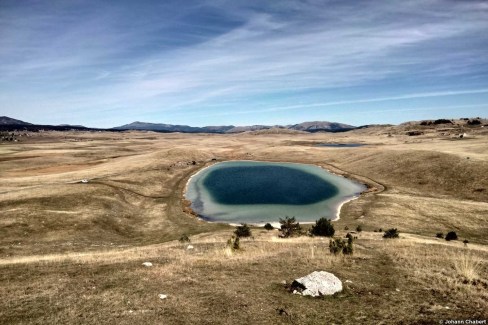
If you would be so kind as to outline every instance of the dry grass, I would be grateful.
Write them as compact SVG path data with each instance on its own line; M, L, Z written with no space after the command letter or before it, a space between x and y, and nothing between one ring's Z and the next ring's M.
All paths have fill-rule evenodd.
M39 324L51 323L188 324L250 323L257 324L313 324L334 323L347 324L436 323L441 319L483 318L487 315L487 267L488 163L487 134L480 133L468 141L446 140L434 133L412 139L390 127L337 134L278 134L196 135L141 133L41 133L24 142L0 146L0 295L9 298L0 301L0 318L3 323ZM230 226L201 222L182 211L181 197L187 178L213 160L246 159L311 163L360 179L379 189L343 206L340 221L335 222L337 236L345 236L344 226L354 230L358 224L363 227L352 257L335 257L328 252L328 239L302 237L279 240L275 232L253 229L255 240L242 240L242 250L235 252L226 251L226 242L233 232ZM333 298L309 299L289 294L280 284L316 270L331 271L347 282L343 293ZM360 142L370 144L360 148L317 148L310 145L320 142ZM434 238L435 233L451 231L470 241L466 248L460 241L448 242ZM400 240L385 241L374 229L399 228ZM194 249L190 250L176 241L183 234L190 235ZM140 264L148 260L155 265L147 269ZM160 293L169 294L167 301L158 299ZM88 184L77 183L84 178L91 180Z
M476 256L471 253L463 252L463 254L454 259L454 266L459 275L465 278L466 280L471 281L480 279L483 272L485 262L478 256Z

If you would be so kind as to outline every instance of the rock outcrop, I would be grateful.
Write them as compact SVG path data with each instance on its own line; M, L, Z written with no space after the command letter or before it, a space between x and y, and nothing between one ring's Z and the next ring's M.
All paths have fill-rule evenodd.
M305 295L309 295L315 297L326 295L332 295L338 292L342 291L342 284L341 280L337 278L334 274L328 272L322 271L315 271L308 275L294 280L290 288L293 293L298 294Z

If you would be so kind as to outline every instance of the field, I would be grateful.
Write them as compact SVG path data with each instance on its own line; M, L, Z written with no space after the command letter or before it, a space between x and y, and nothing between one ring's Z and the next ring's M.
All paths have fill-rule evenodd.
M433 129L419 136L406 136L404 127L376 127L343 133L287 134L261 132L223 135L138 132L36 132L16 143L0 144L0 294L5 298L0 301L0 323L33 324L67 323L72 324L236 324L437 324L442 320L486 319L488 315L488 135L481 127L462 138L444 135ZM277 230L253 229L254 238L242 241L242 250L232 253L224 247L234 228L228 225L204 222L187 213L181 197L190 175L211 163L237 159L296 162L314 164L369 185L369 192L343 206L340 219L333 223L339 237L361 225L363 231L357 234L354 256L335 257L328 252L328 239L304 237L279 240ZM322 269L336 274L344 283L345 291L333 297L313 299L290 294L281 283ZM355 148L329 148L312 146L324 142L360 142L368 145ZM450 242L435 237L437 232L456 231L460 240ZM398 227L400 239L384 240L380 231ZM184 234L189 235L194 249L189 250L177 240ZM142 262L153 262L153 267L143 267ZM159 293L168 295L167 299L159 299Z

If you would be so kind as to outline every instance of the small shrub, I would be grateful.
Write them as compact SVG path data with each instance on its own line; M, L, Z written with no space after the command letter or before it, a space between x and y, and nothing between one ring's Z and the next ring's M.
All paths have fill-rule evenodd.
M469 242L466 238L463 242L466 247Z
M329 249L332 254L337 255L341 252L342 252L344 245L345 242L340 238L335 238L329 241Z
M469 125L480 125L481 123L481 121L476 119L474 120L470 120L466 123Z
M264 230L265 229L269 231L274 229L274 228L270 223L266 223L264 226Z
M335 230L329 219L323 217L316 221L316 224L312 227L310 231L311 235L318 236L322 236L331 237L335 234Z
M345 231L349 230L349 228L350 227L346 226L344 228Z
M383 232L382 228L381 228L377 231L379 232Z
M344 255L352 255L353 253L353 239L351 235L348 239L347 244L343 247L343 251L342 251Z
M280 223L281 225L280 229L281 233L280 237L286 238L301 234L301 227L294 217L285 217L285 219L280 219Z
M347 255L352 255L353 253L353 239L351 235L346 242L345 240L344 240L340 238L334 238L329 241L329 249L332 254L337 255L342 252L342 254Z
M449 232L448 232L445 238L446 241L457 240L458 238L457 234L455 233L457 232L451 231Z
M251 230L247 224L243 224L241 225L236 227L234 234L238 237L251 237L252 235Z
M384 233L383 238L397 238L399 237L399 233L396 228L391 228Z
M362 232L362 228L361 225L358 225L356 228L356 231L359 232L357 233Z
M444 238L444 234L441 232L440 232L436 234L436 237L439 238Z
M227 242L227 247L231 249L232 251L239 250L240 248L240 240L238 236L232 236Z
M184 244L185 243L190 243L191 240L190 239L188 235L184 234L179 238L179 242Z
M452 121L451 121L447 119L438 119L434 121L434 124L452 124Z

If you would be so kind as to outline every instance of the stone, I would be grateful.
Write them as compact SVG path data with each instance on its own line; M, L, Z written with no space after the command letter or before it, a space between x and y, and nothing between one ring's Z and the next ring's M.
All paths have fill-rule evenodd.
M159 298L162 300L167 299L168 296L164 294L159 294Z
M188 245L187 248L187 250L193 250L194 248L194 246L190 245Z
M154 265L150 262L145 262L141 264L144 266L147 267L151 267Z
M308 275L294 280L291 286L291 290L299 292L303 295L307 295L315 297L326 295L332 295L338 292L342 291L342 284L341 280L337 278L334 274L328 272L322 271L315 271Z

